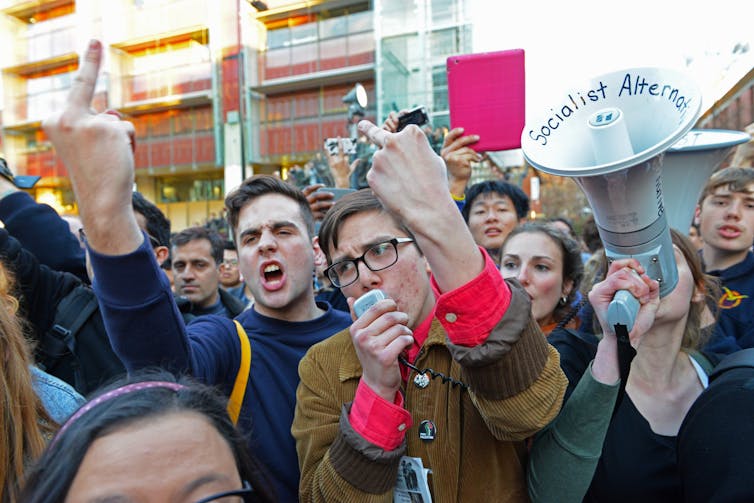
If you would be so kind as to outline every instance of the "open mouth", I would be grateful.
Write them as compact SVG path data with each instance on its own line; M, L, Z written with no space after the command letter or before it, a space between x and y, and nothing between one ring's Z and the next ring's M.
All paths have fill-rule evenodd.
M275 264L270 264L264 268L263 272L265 281L269 283L273 283L278 282L283 278L283 274L279 266Z

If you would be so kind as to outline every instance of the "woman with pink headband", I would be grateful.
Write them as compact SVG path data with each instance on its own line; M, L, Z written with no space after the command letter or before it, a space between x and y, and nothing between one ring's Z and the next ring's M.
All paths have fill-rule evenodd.
M65 422L42 456L29 473L19 501L27 502L100 501L118 501L203 503L213 501L274 502L269 484L258 463L248 452L245 440L230 421L222 398L211 388L183 378L177 380L165 371L154 371L126 379L103 391L84 405Z

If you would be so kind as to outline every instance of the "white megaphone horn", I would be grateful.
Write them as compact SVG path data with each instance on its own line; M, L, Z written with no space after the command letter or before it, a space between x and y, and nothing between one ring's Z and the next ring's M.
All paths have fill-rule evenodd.
M686 135L699 116L701 108L701 94L695 83L682 73L664 68L632 68L598 76L583 84L563 93L553 106L527 124L522 133L522 150L527 161L536 168L551 174L573 177L584 192L589 202L609 261L633 256L641 263L649 276L660 283L660 295L665 296L675 288L678 278L663 194L662 160L664 152ZM638 301L627 291L619 291L608 308L608 321L612 326L623 325L630 333L639 306Z
M695 208L704 186L708 179L720 166L735 146L749 141L750 137L747 133L739 131L711 129L705 130L693 129L666 151L662 165L663 191L667 219L669 226L685 234L690 228Z

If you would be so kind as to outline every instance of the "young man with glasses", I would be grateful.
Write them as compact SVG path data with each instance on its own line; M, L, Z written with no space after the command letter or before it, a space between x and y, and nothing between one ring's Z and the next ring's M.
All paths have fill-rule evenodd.
M241 339L233 320L211 315L199 317L186 326L179 315L166 277L160 270L129 205L134 177L134 126L110 113L92 113L91 105L103 49L98 41L91 42L63 110L44 122L44 128L72 179L96 277L95 288L114 348L129 370L158 365L177 373L187 373L229 396L241 368ZM236 318L246 331L251 347L251 366L239 379L247 379L238 424L248 434L250 447L264 465L281 502L297 501L299 476L295 445L290 430L294 411L299 361L308 348L351 324L349 314L332 309L327 303L315 303L312 278L314 267L325 260L313 231L313 219L308 201L300 190L272 176L256 175L249 178L227 196L228 219L239 254L239 268L252 291L255 303Z
M223 260L220 266L220 284L221 288L225 289L229 294L238 299L247 307L252 300L250 291L244 281L240 273L238 266L238 253L234 243L227 239L224 244L223 255Z
M327 277L340 287L352 309L357 298L377 288L389 298L377 301L347 329L312 347L300 363L296 413L291 431L296 439L301 469L300 501L392 501L394 490L407 487L399 481L399 466L408 463L432 470L428 488L434 502L527 500L525 440L546 425L558 414L566 383L556 350L549 345L531 315L529 298L517 282L503 280L490 256L475 242L449 192L442 160L433 152L421 130L413 125L394 135L364 120L359 127L381 149L376 153L368 179L371 188L346 195L331 208L321 225L319 237L328 262ZM424 480L411 481L412 488Z

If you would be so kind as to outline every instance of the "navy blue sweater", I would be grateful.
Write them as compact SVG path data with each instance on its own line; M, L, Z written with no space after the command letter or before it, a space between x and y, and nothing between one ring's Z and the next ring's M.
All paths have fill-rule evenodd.
M145 238L141 248L130 254L116 257L100 255L90 250L95 276L94 286L113 347L129 370L158 365L177 373L189 372L204 383L218 386L226 396L230 394L240 363L240 346L233 320L213 315L200 317L185 326L175 303L166 277L159 268ZM299 381L297 365L309 347L350 325L350 314L330 308L325 302L318 305L327 311L317 319L305 322L285 322L260 315L252 307L237 316L251 340L252 358L250 376L238 426L245 432L251 431L250 448L266 467L281 501L298 501L299 468L294 439L290 432L295 406L295 393Z
M718 277L723 288L722 296L718 300L719 318L712 338L705 349L716 353L727 354L746 348L754 347L754 254L750 251L744 260L724 270L707 271L710 275Z

